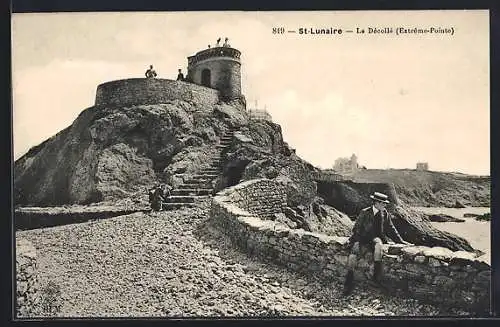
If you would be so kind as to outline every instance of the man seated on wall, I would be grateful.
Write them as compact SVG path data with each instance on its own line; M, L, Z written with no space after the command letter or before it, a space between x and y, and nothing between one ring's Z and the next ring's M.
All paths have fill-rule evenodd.
M158 75L157 74L153 68L153 65L150 65L149 69L147 70L145 74L146 78L154 78Z
M348 258L348 270L344 286L344 296L349 295L352 291L354 287L354 270L357 265L358 255L364 256L368 250L373 252L374 261L373 280L379 283L382 272L382 244L389 241L389 237L396 242L404 244L412 244L403 240L394 225L385 207L389 203L388 196L382 193L376 192L370 196L373 201L373 205L361 211L356 220L353 230L353 234L349 240L349 247L351 252Z

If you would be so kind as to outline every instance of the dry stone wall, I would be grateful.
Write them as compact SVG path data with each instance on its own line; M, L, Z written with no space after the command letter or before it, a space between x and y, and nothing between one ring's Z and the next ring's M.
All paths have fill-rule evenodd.
M272 193L273 182L269 180L252 180L221 191L213 198L211 210L211 221L229 236L233 243L243 250L264 260L276 263L298 272L309 274L320 274L325 280L343 279L346 272L347 259L349 252L346 246L348 238L308 232L301 229L291 229L279 222L265 219L254 213L258 203L265 203L267 198L274 197ZM422 301L447 307L465 309L474 312L488 312L490 303L490 293L491 267L485 262L476 260L473 253L461 251L453 252L447 249L436 247L432 248L420 246L384 245L383 263L384 267L383 283L391 293L418 299ZM368 254L359 260L358 268L355 274L357 280L370 278L372 266L372 255ZM258 188L263 188L265 192L257 193Z
M16 242L16 316L21 317L29 316L34 313L33 310L37 305L39 301L39 297L40 293L38 287L36 272L36 267L37 255L34 246L28 241L24 239L17 239Z
M245 210L254 215L260 216L265 219L274 219L274 214L283 212L284 207L287 205L286 198L286 192L285 187L267 179L258 179L244 182L233 187L227 191L220 192L221 195L226 195L231 202L238 207Z
M145 78L133 78L108 82L97 86L95 105L100 106L125 107L129 106L166 103L172 100L182 100L200 105L205 105L216 104L219 99L219 91L214 89L201 86L186 82L165 79Z

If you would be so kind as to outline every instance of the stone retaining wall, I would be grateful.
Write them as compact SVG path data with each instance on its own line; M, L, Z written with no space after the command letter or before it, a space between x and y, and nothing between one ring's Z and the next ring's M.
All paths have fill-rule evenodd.
M137 105L156 104L165 103L176 99L203 105L216 104L219 99L219 91L215 89L209 88L186 82L162 79L133 78L108 82L98 85L96 93L95 106L111 106L124 107Z
M346 265L349 252L346 246L348 238L308 232L301 229L291 229L276 221L262 219L245 208L252 208L259 203L272 196L272 180L253 180L235 186L217 194L212 200L211 215L212 222L228 235L233 242L243 250L264 260L273 262L298 272L319 274L327 280L343 280L346 272ZM489 312L491 267L487 263L474 259L474 254L462 251L453 252L447 249L436 247L432 248L420 246L385 245L383 258L384 270L383 282L391 293L421 300L425 302L448 307L465 309L474 312ZM356 275L356 280L364 280L370 277L372 266L372 254L367 254L364 258L360 258ZM254 191L265 184L265 191L259 194Z
M268 219L272 219L275 213L281 213L286 205L286 191L283 185L278 184L271 180L263 179L259 179L241 183L225 191L222 191L218 194L227 196L230 202L254 215L260 216Z
M16 316L19 317L34 315L33 307L34 308L38 305L40 293L38 287L36 272L36 250L30 242L24 239L16 239Z
M26 230L40 228L51 227L69 224L86 222L92 220L97 220L110 218L118 216L125 215L140 211L148 211L148 209L126 209L119 207L95 207L76 209L67 209L63 207L25 207L15 209L14 216L16 230Z

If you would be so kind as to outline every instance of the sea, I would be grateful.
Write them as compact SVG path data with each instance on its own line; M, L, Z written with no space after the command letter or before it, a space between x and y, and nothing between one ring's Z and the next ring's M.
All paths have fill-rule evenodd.
M431 222L432 225L438 229L452 233L462 237L468 240L473 248L483 251L485 254L479 258L491 264L491 230L489 221L478 221L474 218L468 218L464 217L464 213L484 214L492 211L489 207L477 207L457 208L435 207L413 207L416 209L427 214L446 214L458 218L462 218L466 221L460 223L454 222Z

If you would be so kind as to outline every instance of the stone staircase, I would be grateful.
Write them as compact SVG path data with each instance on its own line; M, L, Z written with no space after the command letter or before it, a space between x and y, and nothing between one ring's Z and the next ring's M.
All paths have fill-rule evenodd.
M212 181L218 177L221 172L221 152L231 144L236 128L228 128L221 137L219 144L216 145L216 153L210 157L208 165L200 170L197 175L192 175L190 179L186 180L176 188L171 191L171 195L165 199L166 201L163 206L164 210L174 210L186 207L192 207L197 201L205 199L214 194L214 188Z

